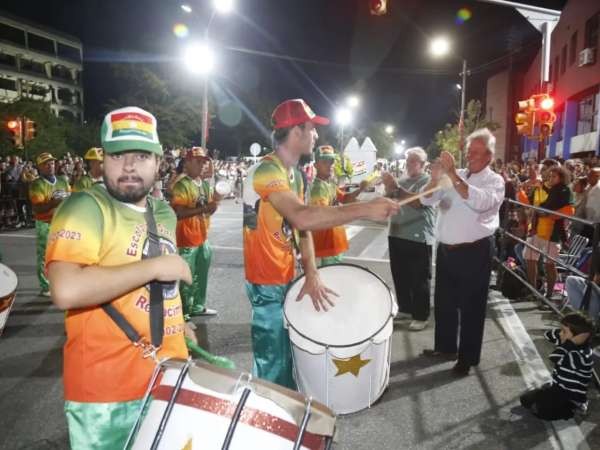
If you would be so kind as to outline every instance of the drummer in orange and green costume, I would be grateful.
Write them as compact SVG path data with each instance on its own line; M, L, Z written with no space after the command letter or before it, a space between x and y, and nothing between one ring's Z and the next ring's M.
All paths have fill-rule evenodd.
M156 365L154 358L143 356L143 346L136 346L102 305L110 304L147 343L152 338L150 330L149 282L162 282L162 311L164 323L162 341L156 353L156 358L188 358L184 335L196 339L183 320L182 308L177 281L192 282L189 267L177 253L175 241L176 216L168 204L148 195L153 187L163 153L156 130L156 120L153 115L139 108L127 107L110 112L105 118L101 130L101 138L104 149L104 185L97 184L86 190L74 194L59 207L52 222L46 260L54 305L67 311L65 323L67 337L64 349L64 385L65 405L71 448L76 450L93 449L110 450L123 448L129 433L140 411L142 400ZM148 225L146 214L153 214L160 256L149 257Z
M185 176L176 182L172 189L172 197L171 204L177 215L177 243L180 255L185 259L189 266L193 277L192 285L180 287L186 321L191 316L216 315L217 311L206 307L207 286L209 269L212 257L212 250L207 239L210 222L210 216L216 211L217 207L213 190L208 181L212 176L212 162L202 147L194 147L187 152L184 167Z
M49 296L49 283L44 271L44 260L47 242L49 226L56 209L66 197L68 197L71 189L67 178L63 176L55 176L55 159L49 152L43 152L36 159L37 168L40 176L30 184L29 191L29 198L31 202L34 215L35 223L37 247L37 273L42 295Z
M328 144L319 147L315 153L315 160L316 176L311 186L310 193L310 205L321 206L335 206L356 201L358 195L366 189L369 184L365 181L361 182L359 188L350 193L343 192L333 180L333 169L336 158L334 148ZM345 229L342 225L322 230L313 231L313 238L318 267L335 264L342 262L344 252L348 250L348 243Z
M84 160L87 161L89 169L89 174L84 175L75 182L73 186L73 192L78 192L89 188L96 184L103 183L102 175L103 171L103 150L100 148L92 147L84 154Z
M331 207L303 205L304 188L301 176L297 168L300 156L311 154L318 136L315 126L328 124L330 120L316 115L302 99L286 100L277 106L272 115L273 129L272 136L274 151L250 169L244 184L244 219L243 228L246 289L252 308L251 334L254 358L253 373L257 376L287 387L295 387L292 369L292 360L288 334L284 327L282 307L288 285L295 275L295 251L300 254L305 275L305 283L298 296L298 301L308 295L317 311L326 311L333 306L335 293L323 285L316 267L313 242L310 230L330 228L359 218L384 219L398 210L397 204L388 199L379 198L369 202Z

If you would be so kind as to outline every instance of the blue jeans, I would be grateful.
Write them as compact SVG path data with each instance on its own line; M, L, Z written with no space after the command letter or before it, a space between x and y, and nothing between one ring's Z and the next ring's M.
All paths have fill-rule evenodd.
M573 308L577 309L581 309L586 288L587 283L583 277L575 276L568 276L566 280L565 287L569 301ZM600 312L600 293L597 286L593 285L592 287L589 304L588 313L589 317L593 320L595 320Z

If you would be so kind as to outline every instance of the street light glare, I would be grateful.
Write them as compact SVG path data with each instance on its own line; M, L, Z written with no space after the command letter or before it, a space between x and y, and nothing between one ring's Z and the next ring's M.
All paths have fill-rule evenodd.
M213 4L216 10L221 13L228 13L232 11L234 6L234 0L214 0Z
M387 125L384 130L389 135L391 135L394 131L394 126L391 125Z
M457 83L458 84L455 84L456 89L460 91L461 89L462 91L462 85Z
M201 74L208 74L213 70L215 63L215 59L214 54L210 48L205 44L193 44L186 49L183 56L183 60L185 64L192 73Z
M346 108L339 108L336 112L336 120L341 126L345 126L351 123L352 121L352 113L350 109Z
M359 106L360 104L360 99L358 96L352 95L347 98L347 105L351 108L355 108Z
M445 55L449 52L450 48L450 43L448 39L444 37L437 37L431 41L430 48L431 53L435 56L441 56Z
M192 9L190 5L186 4L183 4L182 3L181 8L184 12L188 13L188 14L192 12Z
M405 140L401 140L400 144L402 145L400 146L405 146L406 142Z

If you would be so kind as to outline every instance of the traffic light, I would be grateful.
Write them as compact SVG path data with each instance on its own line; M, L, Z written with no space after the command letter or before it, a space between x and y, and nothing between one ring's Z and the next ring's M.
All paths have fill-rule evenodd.
M517 129L518 134L526 136L532 136L534 131L535 121L535 103L533 99L529 98L530 99L518 101L519 111L515 117L515 122Z
M371 15L381 16L386 14L387 12L388 0L369 0L369 4L370 10Z
M30 141L36 137L37 133L37 126L36 122L30 119L26 118L25 119L25 131L24 136L25 142L26 142Z
M556 120L556 115L554 112L554 99L547 94L542 94L536 97L536 121L539 125L539 136L541 140L551 135L553 130L553 126Z
M19 118L13 120L9 120L6 125L11 135L10 139L12 143L15 148L23 148L23 132L21 119Z

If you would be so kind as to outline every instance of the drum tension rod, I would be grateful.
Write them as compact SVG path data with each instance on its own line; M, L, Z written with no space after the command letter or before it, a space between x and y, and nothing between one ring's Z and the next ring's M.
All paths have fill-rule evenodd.
M192 362L192 357L188 358L179 375L174 386L171 396L167 404L162 417L150 449L155 450L158 448L166 427L167 423L172 411L174 404L179 393L184 380L187 375Z
M293 450L300 450L302 445L302 440L303 440L307 425L311 415L312 397L307 397L305 412L300 425L298 435L296 440L294 444Z
M249 396L252 391L249 387L245 387L243 391L239 401L237 405L228 428L226 436L223 443L222 450L228 450L235 431L237 425L240 419L241 414L247 400Z

